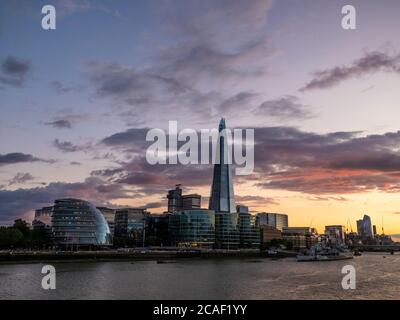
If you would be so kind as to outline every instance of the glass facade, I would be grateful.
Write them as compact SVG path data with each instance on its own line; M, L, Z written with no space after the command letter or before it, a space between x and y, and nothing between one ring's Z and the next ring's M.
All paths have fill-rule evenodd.
M357 220L357 229L358 235L365 239L372 239L373 237L372 224L371 219L368 215L364 215L363 219L361 220Z
M64 246L103 246L111 244L111 236L108 224L100 211L90 203L86 201L77 199L61 199L55 201L52 218L52 225L55 245Z
M197 247L210 248L214 246L215 242L215 213L213 210L197 209L187 210L169 216L169 231L173 245L180 246Z
M270 226L275 228L281 231L284 229L282 228L288 227L288 217L286 214L274 213L268 213L262 212L264 213L259 213L257 214L259 221L260 226Z
M239 217L238 213L217 212L215 215L215 226L216 248L221 249L228 249L226 250L234 249L238 249L240 245Z
M230 159L228 142L224 133L226 128L225 119L222 118L219 125L219 134L217 148L217 152L219 163L214 164L213 178L209 204L209 209L218 212L236 213L236 208L234 198L231 169L230 164L225 160Z
M257 216L254 216L250 214L239 214L239 218L238 225L239 223L240 241L240 248L252 248L256 249L260 247L260 240L261 234Z
M115 222L115 209L111 209L106 207L97 207L97 208L103 215L107 222L110 229L110 232L112 236L114 236Z
M115 237L124 238L130 238L132 242L132 245L139 246L143 246L145 241L147 224L149 214L146 209L142 208L125 208L116 210L115 219Z

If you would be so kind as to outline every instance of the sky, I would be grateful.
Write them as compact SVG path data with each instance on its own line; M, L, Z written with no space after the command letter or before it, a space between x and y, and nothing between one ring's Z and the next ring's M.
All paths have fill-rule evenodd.
M19 216L32 221L34 209L50 204L57 198L76 197L88 200L97 205L147 207L153 214L166 211L166 191L181 182L185 192L195 192L203 195L203 206L207 207L213 169L208 165L150 165L145 161L146 133L150 128L167 128L170 120L178 121L179 128L207 129L216 128L221 117L225 117L229 128L255 128L255 170L251 176L234 176L236 202L249 206L251 212L279 212L289 214L289 226L314 226L322 233L326 224L342 224L356 230L356 220L368 213L379 232L383 227L386 234L400 234L400 134L398 122L400 115L400 40L398 36L400 4L397 0L334 0L203 0L111 1L69 0L52 1L4 0L0 5L0 224L9 224ZM57 15L56 30L42 30L42 6L47 4L55 5ZM342 7L348 3L356 8L357 30L342 29Z

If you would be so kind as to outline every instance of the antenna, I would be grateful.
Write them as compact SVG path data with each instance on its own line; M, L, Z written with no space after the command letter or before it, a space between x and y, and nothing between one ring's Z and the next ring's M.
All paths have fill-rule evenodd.
M315 219L313 218L312 218L309 225L309 228L311 228L313 220Z
M382 235L384 235L384 224L383 215L382 218Z

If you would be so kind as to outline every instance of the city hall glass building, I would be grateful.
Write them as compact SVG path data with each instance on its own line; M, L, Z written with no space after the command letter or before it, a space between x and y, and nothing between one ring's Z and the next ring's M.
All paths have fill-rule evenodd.
M173 245L190 247L211 248L215 245L215 213L213 210L199 209L193 209L191 210L187 210L169 215L169 231Z
M90 203L86 201L78 199L58 199L60 200L55 200L52 218L52 225L55 245L74 248L100 246L106 246L111 244L111 236L109 227L102 213L94 206Z

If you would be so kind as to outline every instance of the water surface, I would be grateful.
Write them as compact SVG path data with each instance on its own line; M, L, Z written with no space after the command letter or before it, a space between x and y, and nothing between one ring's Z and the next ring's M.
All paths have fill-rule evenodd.
M41 270L43 264L0 265L0 299L400 299L400 255L387 255L380 253L366 253L352 260L321 262L298 263L292 258L278 260L262 259L184 259L176 260L172 263L159 264L155 261L122 262L54 263L57 273L57 290L43 290L41 286L42 275ZM345 264L352 264L356 269L356 290L343 290L341 284L342 277L341 270Z

